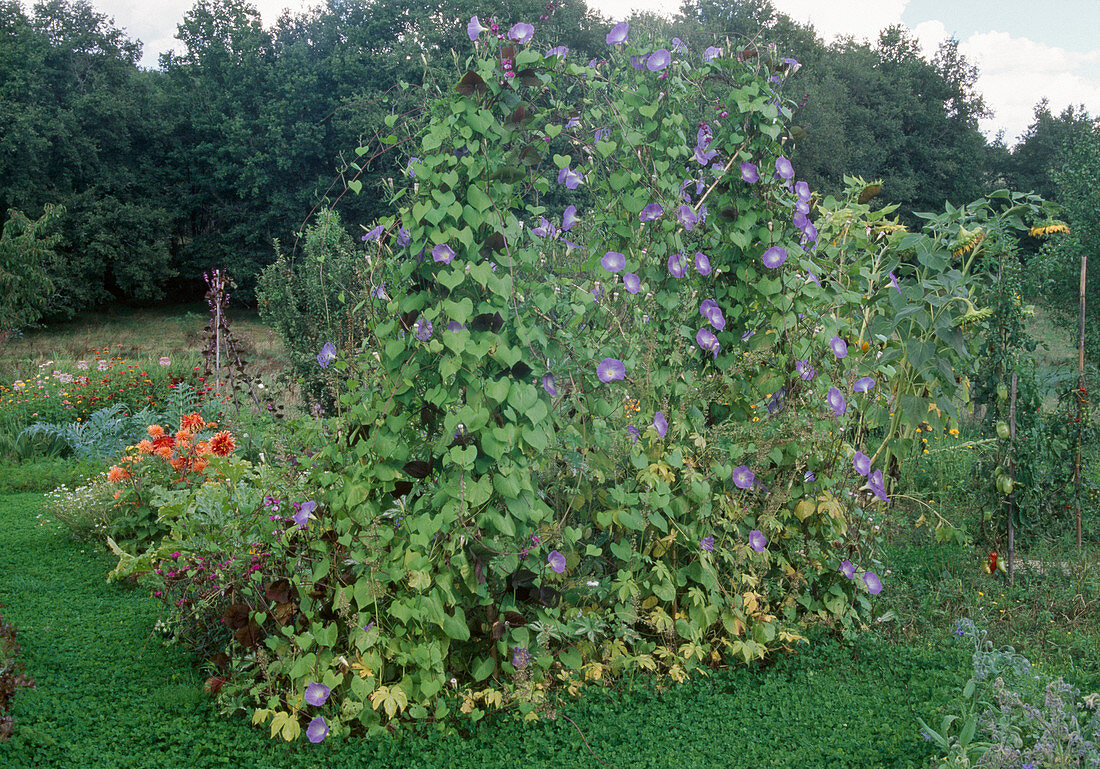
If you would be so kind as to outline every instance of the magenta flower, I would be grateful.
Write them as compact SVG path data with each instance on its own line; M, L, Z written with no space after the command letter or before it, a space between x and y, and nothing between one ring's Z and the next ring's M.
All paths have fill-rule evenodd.
M617 273L625 268L626 264L625 256L619 252L607 251L601 260L601 264L605 270L613 273Z
M662 412L658 411L655 415L653 422L653 425L660 437L665 437L668 429L668 424L666 419Z
M743 161L740 166L742 179L747 183L753 184L759 180L759 171L754 163L747 161Z
M317 356L318 365L323 368L327 368L327 366L336 360L337 354L335 346L330 342L326 342Z
M667 265L670 273L673 277L680 279L684 277L686 270L683 255L679 253L674 253L668 257Z
M795 191L796 195L800 201L807 202L812 198L811 191L807 182L803 181L798 181L795 185Z
M693 230L694 226L698 222L698 218L691 206L685 205L680 205L677 211L677 217L682 226L689 231Z
M785 261L787 257L787 251L781 247L773 246L765 251L762 257L762 261L766 267L773 269L780 267Z
M574 225L577 222L578 218L576 214L577 210L575 205L570 205L564 210L562 220L562 226L561 228L563 232L568 232Z
M697 344L704 350L712 353L713 357L716 358L720 349L720 345L716 336L709 328L703 327L698 330L696 337Z
M794 177L794 170L790 160L783 156L781 156L775 160L775 164L776 173L781 179L789 180Z
M870 377L862 377L855 382L853 386L853 391L859 393L865 393L872 389L875 385L875 380Z
M855 573L855 567L849 560L843 560L840 566L840 571L846 578L850 580L854 579Z
M542 379L542 385L545 391L552 397L558 397L558 391L556 387L553 375L548 373Z
M547 563L554 572L560 574L564 572L566 568L566 559L564 555L556 550L552 550L547 557Z
M640 221L643 222L653 221L659 218L663 215L663 207L658 203L651 203L643 208L643 209L639 216Z
M707 276L713 271L708 256L701 252L696 252L694 262L695 268L700 275Z
M765 535L759 530L754 530L750 532L749 539L749 544L755 552L762 552L766 549L767 543Z
M709 552L713 552L714 546L714 536L707 536L701 539L700 548L705 551Z
M317 715L308 725L306 731L307 739L314 744L322 742L327 736L330 730L323 717Z
M469 21L467 27L467 33L471 41L476 41L478 38L481 32L488 31L489 28L482 26L477 16L475 14Z
M534 27L530 24L521 22L514 25L509 31L508 35L509 39L522 44L529 42L535 32Z
M853 461L854 468L859 475L867 476L871 471L871 458L861 452L856 451Z
M834 411L837 417L843 416L846 412L846 402L840 390L835 387L831 387L828 392L827 397L828 404Z
M450 264L456 254L454 250L447 244L439 244L434 246L432 251L433 259L436 263Z
M868 571L864 573L863 580L867 587L869 592L873 595L879 594L882 590L883 586L880 580L876 574Z
M331 692L330 688L318 682L308 684L305 690L304 699L309 704L318 707L323 706Z
M836 358L841 359L845 358L847 354L847 346L845 341L838 336L834 336L829 343L830 348L836 357Z
M601 382L608 383L624 379L625 375L625 366L622 361L612 358L603 358L597 366L597 375Z
M747 466L741 465L733 470L732 479L735 486L743 490L747 490L753 487L755 480L755 475Z
M629 29L629 25L625 22L621 22L614 27L606 36L605 40L608 45L615 45L623 43L627 40Z
M671 62L671 57L670 53L667 49L661 48L649 55L645 66L651 71L656 72L665 69Z
M636 274L628 272L623 274L622 278L625 289L632 294L637 294L640 290L640 277Z

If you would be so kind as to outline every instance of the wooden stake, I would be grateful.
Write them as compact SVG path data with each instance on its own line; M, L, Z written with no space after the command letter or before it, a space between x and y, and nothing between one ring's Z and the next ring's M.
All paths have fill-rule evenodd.
M1087 256L1082 253L1081 260L1079 290L1079 338L1077 407L1077 418L1078 430L1076 450L1074 479L1075 485L1075 508L1076 542L1079 551L1082 545L1081 498L1081 477L1084 407L1086 392L1084 368L1085 340L1086 282L1087 262Z
M1009 425L1010 431L1009 477L1013 483L1012 493L1009 495L1008 506L1007 535L1008 539L1007 550L1007 567L1010 583L1014 584L1014 523L1015 501L1015 451L1016 421L1015 417L1017 397L1017 373L1014 369L1011 379Z

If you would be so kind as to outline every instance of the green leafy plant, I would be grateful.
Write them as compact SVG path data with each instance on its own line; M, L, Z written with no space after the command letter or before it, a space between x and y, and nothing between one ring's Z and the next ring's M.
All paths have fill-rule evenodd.
M39 422L27 427L22 434L30 436L44 435L64 440L78 458L105 458L119 455L128 445L136 443L144 435L147 425L160 420L159 415L147 409L132 414L125 404L118 403L92 412L85 421L79 421L64 425L56 425Z

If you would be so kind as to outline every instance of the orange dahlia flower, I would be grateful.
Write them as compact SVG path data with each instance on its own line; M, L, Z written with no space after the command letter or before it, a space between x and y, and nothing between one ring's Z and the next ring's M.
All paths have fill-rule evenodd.
M200 431L206 426L206 422L201 415L197 413L181 416L180 423L180 430L190 433L194 433Z
M141 454L151 454L153 451L153 445L151 441L147 439L144 439L138 443L136 447Z
M159 457L163 459L167 460L171 458L173 453L172 448L166 445L163 445L154 449L154 453Z
M130 477L130 473L125 469L116 465L111 467L108 473L108 480L112 483L119 483L123 480Z
M176 457L168 461L172 468L178 472L183 472L186 470L188 462L186 458L182 457Z
M165 432L164 428L159 425L156 424L147 426L147 432L151 438L156 439L164 436Z
M212 438L209 443L210 450L214 455L223 457L228 455L235 450L236 444L234 436L229 431L221 431Z

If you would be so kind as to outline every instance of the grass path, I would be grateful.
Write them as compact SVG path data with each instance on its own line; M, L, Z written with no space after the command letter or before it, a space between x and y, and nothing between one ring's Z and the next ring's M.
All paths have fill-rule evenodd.
M739 668L659 691L647 682L629 691L589 690L583 702L569 704L568 717L524 727L505 716L475 727L469 735L430 733L379 740L286 745L272 742L242 717L220 715L201 689L199 678L186 654L166 648L150 635L158 606L141 591L104 583L112 558L51 525L38 525L41 494L0 495L0 599L3 616L18 626L23 659L38 688L20 693L15 701L16 736L0 746L0 766L5 769L191 767L367 767L600 767L585 746L578 728L600 759L616 769L715 767L844 767L848 769L928 766L931 752L919 737L913 714L931 717L959 685L965 667L959 654L940 647L889 646L868 636L853 648L824 641L799 654L781 657L772 668Z

